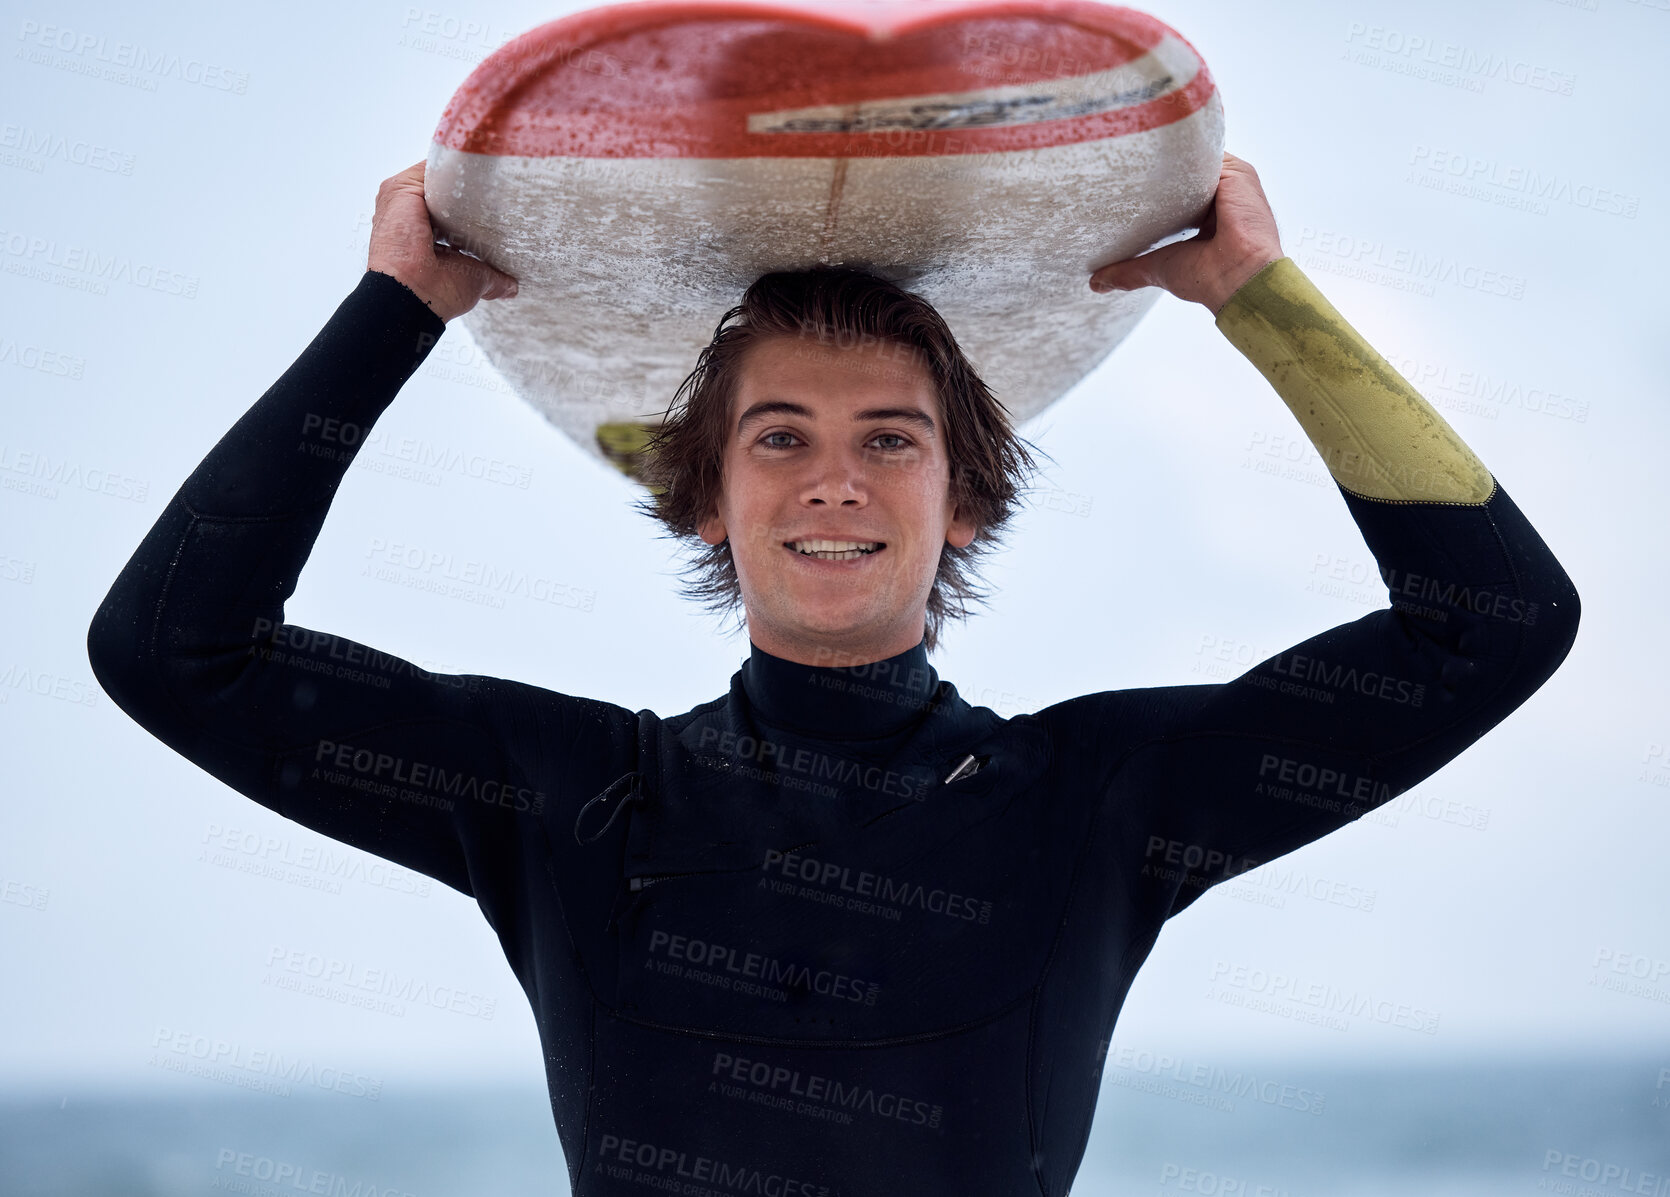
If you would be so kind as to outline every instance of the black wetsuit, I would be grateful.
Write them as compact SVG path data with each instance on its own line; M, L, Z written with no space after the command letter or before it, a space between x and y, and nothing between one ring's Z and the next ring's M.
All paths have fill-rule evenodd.
M1164 922L1215 883L1316 839L1429 776L1506 716L1554 672L1576 635L1578 596L1551 552L1500 488L1482 505L1380 501L1340 492L1404 610L1382 609L1308 639L1231 682L1090 693L1011 720L969 704L928 665L923 646L855 670L802 666L753 649L724 696L671 719L490 676L437 676L365 646L282 623L282 613L349 462L341 424L368 430L446 327L394 278L369 271L315 340L186 480L115 583L89 630L90 662L110 697L155 736L240 792L292 820L438 879L477 900L533 1006L544 1051L552 1108L576 1193L1063 1195L1082 1160L1114 1018Z

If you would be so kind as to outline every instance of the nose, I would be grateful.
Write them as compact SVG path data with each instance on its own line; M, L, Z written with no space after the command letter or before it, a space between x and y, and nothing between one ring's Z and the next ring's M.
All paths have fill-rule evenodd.
M808 456L808 473L801 489L801 501L808 505L831 505L861 507L867 503L869 466L863 450L846 445L829 443Z

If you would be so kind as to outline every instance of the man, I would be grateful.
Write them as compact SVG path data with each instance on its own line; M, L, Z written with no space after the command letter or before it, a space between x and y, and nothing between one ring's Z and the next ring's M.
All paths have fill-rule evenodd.
M1578 596L1558 562L1482 463L1285 259L1254 171L1227 154L1215 206L1200 236L1095 272L1093 282L1159 286L1214 311L1218 326L1270 380L1322 454L1386 579L1394 606L1317 635L1229 683L1090 693L1011 720L966 703L926 662L932 633L967 590L967 552L1006 518L1023 452L930 307L858 272L812 271L759 279L710 346L653 457L654 511L674 532L706 544L705 592L745 607L751 652L724 696L668 719L501 678L431 675L368 647L282 623L282 612L350 457L311 451L322 416L368 429L452 319L482 299L514 294L514 279L432 242L418 165L381 188L366 275L313 343L188 478L99 607L88 637L94 673L115 701L157 738L281 815L437 878L476 899L530 998L544 1049L554 1116L575 1194L1065 1194L1083 1156L1108 1041L1123 998L1164 923L1212 885L1323 836L1429 776L1521 704L1566 657L1578 626Z

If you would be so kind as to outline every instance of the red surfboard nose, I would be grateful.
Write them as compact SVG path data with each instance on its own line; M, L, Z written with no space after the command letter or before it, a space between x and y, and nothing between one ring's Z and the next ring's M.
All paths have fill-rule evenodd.
M994 152L1033 149L1141 132L1186 118L1215 94L1210 73L1185 41L1165 24L1137 10L1075 0L938 4L922 0L874 0L854 6L795 6L758 2L668 4L657 1L594 9L547 23L503 45L471 74L450 103L435 134L436 143L466 152L531 157L844 157ZM1165 43L1182 50L1183 69L1152 62L1155 51Z

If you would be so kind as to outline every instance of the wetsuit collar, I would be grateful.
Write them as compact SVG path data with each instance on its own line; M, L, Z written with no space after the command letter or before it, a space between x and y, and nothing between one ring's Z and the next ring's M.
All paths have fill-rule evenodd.
M883 660L842 667L810 666L775 656L750 641L751 652L740 671L741 684L751 707L764 721L809 735L832 739L872 738L889 735L912 723L928 708L939 687L938 673L928 664L925 637L913 648Z

